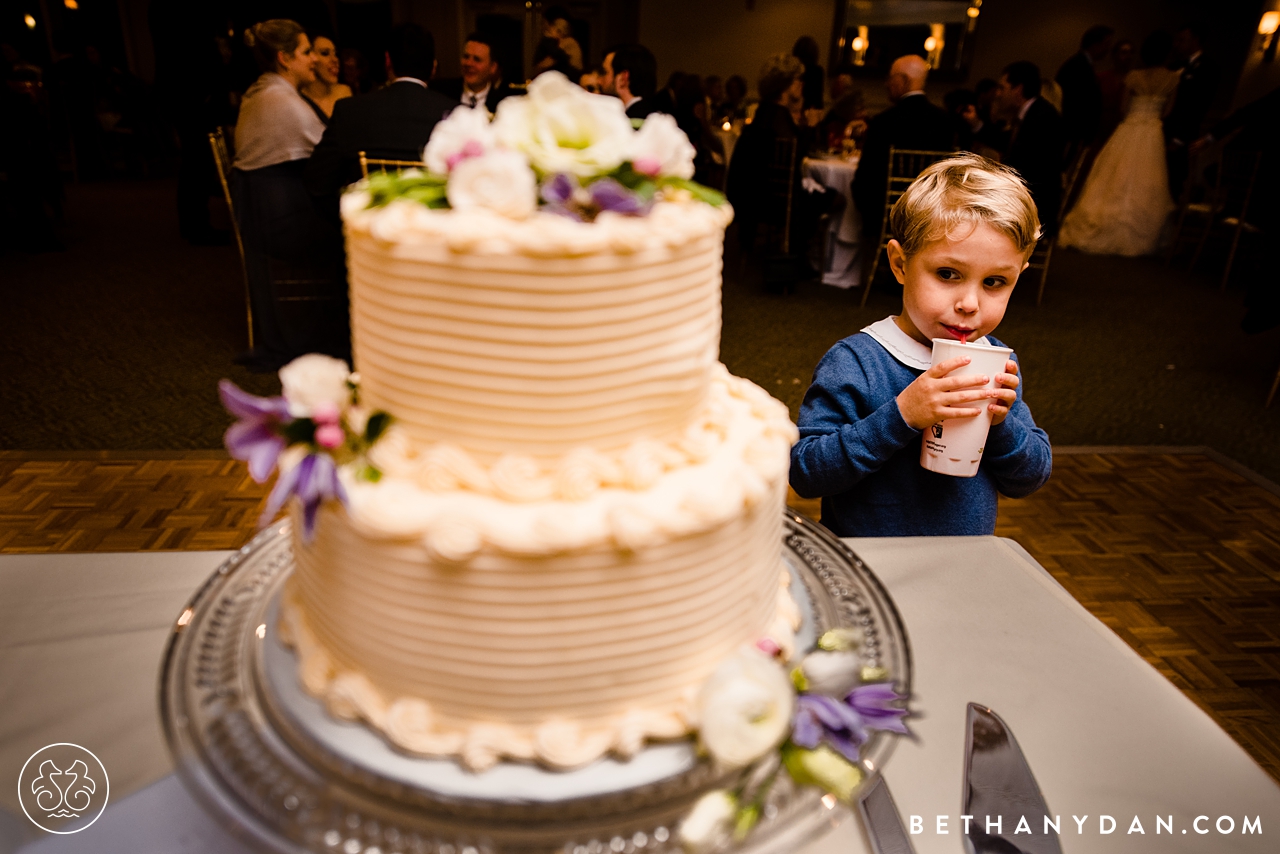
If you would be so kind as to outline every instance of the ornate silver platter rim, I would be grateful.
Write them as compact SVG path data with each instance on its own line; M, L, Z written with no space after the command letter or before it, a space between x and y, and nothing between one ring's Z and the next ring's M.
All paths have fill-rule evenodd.
M261 685L262 642L273 595L293 566L287 520L265 530L215 572L180 615L166 649L160 684L161 719L181 778L205 807L252 846L270 852L341 851L350 854L485 854L501 852L563 851L567 854L680 850L673 829L702 792L739 781L754 771L728 773L703 760L639 786L549 804L450 797L386 777L336 756L326 756L284 720ZM796 578L792 592L805 591L812 633L839 625L858 625L866 632L865 658L890 670L899 693L910 694L911 662L909 645L898 611L878 580L846 545L815 523L788 511L782 553ZM787 851L846 816L843 810L833 812L817 789L794 787L784 773L772 788L760 823L739 851L755 854ZM897 739L889 733L875 733L862 754L870 777L883 767Z

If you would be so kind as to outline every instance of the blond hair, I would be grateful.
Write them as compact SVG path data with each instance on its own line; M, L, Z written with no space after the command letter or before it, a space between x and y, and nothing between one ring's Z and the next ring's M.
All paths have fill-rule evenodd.
M291 19L272 19L255 24L244 31L244 42L251 50L260 70L265 73L279 70L277 53L293 54L299 46L301 39L306 33L301 25Z
M1042 234L1035 204L1025 183L1015 170L978 155L965 153L936 162L923 171L893 206L889 219L890 230L908 257L917 252L926 244L949 235L959 227L985 223L1011 239L1021 252L1026 253L1032 249Z

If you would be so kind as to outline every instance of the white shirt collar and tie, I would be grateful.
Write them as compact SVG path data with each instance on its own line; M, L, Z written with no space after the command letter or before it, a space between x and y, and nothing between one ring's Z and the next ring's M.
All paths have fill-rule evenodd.
M491 84L486 84L482 90L474 92L464 87L461 100L462 105L469 108L486 107L487 98L491 88Z

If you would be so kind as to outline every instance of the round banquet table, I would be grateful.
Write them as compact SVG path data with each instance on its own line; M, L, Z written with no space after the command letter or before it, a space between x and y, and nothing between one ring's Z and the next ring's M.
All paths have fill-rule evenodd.
M846 203L841 217L831 219L828 226L829 231L824 242L825 256L822 260L822 283L842 288L858 287L861 276L860 242L861 238L861 219L853 200L851 186L857 167L858 160L856 156L850 159L832 156L807 158L803 162L805 176L830 189L840 193Z
M1052 812L1061 815L1063 851L1138 854L1274 852L1280 828L1280 787L1198 707L1077 602L1016 543L996 537L845 540L886 585L903 618L914 658L913 737L900 741L884 772L906 824L919 815L921 832L910 837L918 854L961 851L960 814L966 704L973 700L994 709L1014 731ZM178 613L195 590L231 553L221 552L23 555L0 556L0 779L16 780L27 757L46 744L68 740L97 753L110 775L110 804L96 824L66 837L42 834L21 815L15 785L0 786L0 854L141 854L182 851L186 854L246 854L246 848L198 807L173 773L160 728L155 694L161 654ZM831 830L798 854L865 854L871 850L858 821L842 806L831 810ZM1222 836L1213 826L1220 816L1232 816L1236 832ZM1261 818L1261 834L1240 833L1245 816ZM1155 816L1172 816L1174 833L1156 834ZM1104 815L1115 818L1115 832L1101 833L1098 820ZM1126 833L1137 815L1145 833ZM948 816L946 833L938 832L938 816Z

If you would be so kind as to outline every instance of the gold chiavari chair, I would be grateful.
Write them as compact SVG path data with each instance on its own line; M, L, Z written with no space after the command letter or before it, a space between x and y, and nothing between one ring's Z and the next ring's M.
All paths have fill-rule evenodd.
M863 289L860 305L865 307L874 280L891 235L889 231L889 215L893 206L915 179L928 167L934 163L955 156L958 152L905 149L890 147L888 155L889 160L885 199L880 236Z
M1230 190L1230 181L1226 174L1229 170L1226 155L1227 144L1234 139L1234 134L1215 142L1191 157L1188 175L1179 197L1173 237L1165 257L1166 265L1170 264L1184 245L1194 244L1195 248L1187 269L1194 269L1200 258L1214 225L1227 203Z
M230 218L232 232L237 246L245 289L245 302L248 338L249 349L254 347L253 317L248 275L243 242L229 184L229 176L232 162L223 129L219 127L208 136L217 172Z
M1043 298L1049 268L1056 242L1056 235L1051 235L1040 239L1028 260L1027 271L1034 270L1039 272L1039 278L1036 301L1037 306L1041 305ZM1087 148L1075 153L1070 166L1064 176L1064 187L1058 212L1058 224L1062 222L1084 171L1084 166L1090 153Z
M376 171L386 171L390 169L407 169L411 168L426 169L426 164L422 161L399 160L393 159L370 158L365 151L359 151L358 156L362 177L368 178L370 167L374 167Z

